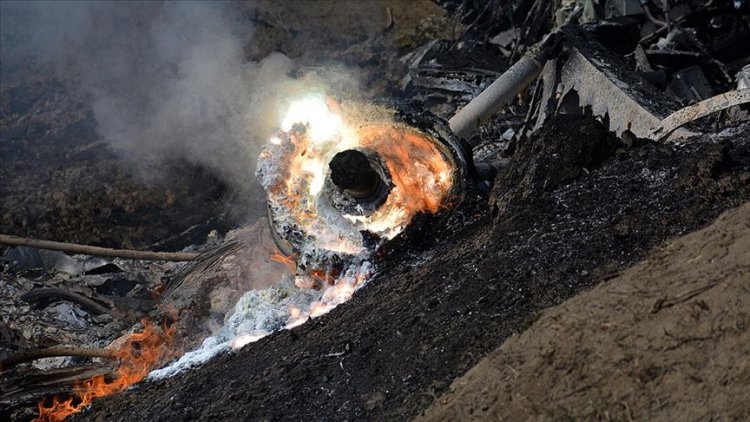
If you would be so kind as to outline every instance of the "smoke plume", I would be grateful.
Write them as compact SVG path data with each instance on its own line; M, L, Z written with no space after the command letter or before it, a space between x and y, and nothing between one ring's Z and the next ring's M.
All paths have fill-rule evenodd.
M54 71L56 75L89 95L100 136L124 157L152 169L167 161L183 160L211 168L236 188L247 185L252 177L259 148L277 126L283 104L289 95L321 84L308 78L302 82L289 76L294 69L293 63L284 55L275 53L258 62L247 62L243 56L243 49L252 39L252 25L246 9L252 6L213 2L2 2L3 49L2 66L8 69L25 62Z

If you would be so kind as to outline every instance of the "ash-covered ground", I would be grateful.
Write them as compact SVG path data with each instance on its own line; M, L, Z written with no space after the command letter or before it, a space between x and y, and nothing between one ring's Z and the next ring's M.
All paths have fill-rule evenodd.
M582 116L567 107L528 137L518 135L534 126L527 113L541 87L531 87L472 137L476 157L506 162L492 182L470 187L456 209L422 217L378 257L376 276L339 307L294 329L281 331L170 378L139 383L131 389L96 401L73 420L404 419L424 415L437 418L492 418L506 414L489 405L475 408L472 402L493 401L500 396L459 389L461 378L483 370L481 359L527 361L510 336L521 333L533 345L535 331L546 332L545 310L585 294L598 304L607 293L591 289L604 282L613 290L621 278L637 283L631 272L618 276L662 246L712 223L720 214L750 201L750 123L714 116L691 128L704 134L673 144L610 134L600 119ZM201 130L169 134L136 117L137 135L168 137L170 149L154 149L146 143L119 144L95 105L100 92L79 84L68 68L62 73L34 64L9 65L5 57L0 74L0 233L105 246L176 250L215 245L229 229L252 226L265 211L247 154L233 154L236 143L223 143L212 161L200 142L216 124L204 115L196 119ZM412 101L411 107L447 119L523 53L523 47L508 41L507 21L515 22L525 43L536 41L550 28L556 10L533 2L505 10L497 0L485 7L474 2L384 1L351 6L349 2L262 2L228 8L250 79L265 83L270 72L292 79L310 69L345 69L358 80L359 97ZM159 315L151 294L176 277L181 265L113 262L119 275L72 275L56 268L21 274L6 266L0 275L12 312L0 319L0 352L13 353L22 345L53 346L74 340L102 345L126 331L142 315ZM597 404L580 411L580 402L565 397L571 385L554 383L559 372L552 371L547 380L550 391L513 380L497 389L532 391L535 400L559 399L546 408L516 401L512 417L665 417L673 407L654 395L631 402L623 389L597 395ZM720 42L727 33L735 38L747 16L738 14L737 22L725 19L707 48L729 55L726 66L707 61L704 78L724 90L736 85L721 72L734 75L748 60ZM98 316L60 301L26 304L20 297L36 288L61 286L102 302L119 311ZM2 417L31 420L38 400L57 390L39 388L35 393L0 397ZM579 382L601 379L610 369L589 365L588 355L567 342L558 347ZM197 328L217 297L226 302L238 294L214 295L201 285L181 324ZM705 390L684 388L684 398L697 391L716 397L735 397L747 376L728 379L701 377ZM647 391L664 391L669 371L634 368L626 380ZM14 381L13 394L46 378L33 367L21 367L22 372L2 375L0 387ZM736 308L750 306L750 294L742 289L711 292L710 306L725 299ZM687 349L696 374L705 374L712 347ZM747 329L741 317L720 340L743 348ZM158 70L174 71L177 80L213 84L215 79L178 79L191 69L178 61ZM53 324L63 312L76 314L69 321L82 324L72 336ZM748 413L741 406L714 407L712 417L739 418ZM82 374L101 373L101 362L82 359ZM731 268L747 268L747 254L729 254ZM670 102L688 104L706 92L690 91ZM670 73L670 53L648 52ZM215 327L201 326L188 343L196 345ZM616 51L633 70L642 64L637 56ZM624 311L600 306L595 316L607 319ZM706 405L697 400L677 409L685 415ZM578 312L581 301L555 309L564 315ZM207 116L220 122L231 122L237 111ZM684 317L677 303L674 314L666 313L664 325ZM681 86L658 86L659 96L680 92ZM186 100L194 91L184 95L154 89L169 99ZM3 24L3 47L18 42ZM335 71L338 88L348 90L352 82ZM646 361L659 350L630 351ZM232 86L234 73L212 68ZM204 51L178 42L171 47L191 52ZM682 54L680 73L696 57ZM274 53L280 52L295 63L291 68ZM116 90L110 93L127 102L131 97ZM188 24L205 18L188 13ZM123 282L129 287L119 293L113 286ZM236 102L208 102L220 108ZM19 374L35 374L16 384ZM238 157L224 168L221 159ZM134 90L151 88L141 81ZM234 139L238 132L221 132Z
M616 275L645 256L652 247L708 224L722 212L750 200L750 128L746 125L677 146L666 146L643 140L628 148L606 133L599 123L579 118L560 118L519 149L511 167L498 176L489 207L483 198L471 197L453 215L428 223L404 250L385 258L381 273L349 301L322 318L246 346L240 352L215 359L203 367L163 381L145 383L124 394L100 400L78 418L100 420L150 418L155 420L248 418L253 419L315 419L406 418L416 416L449 387L451 381L476 364L482 356L534 322L540 311Z

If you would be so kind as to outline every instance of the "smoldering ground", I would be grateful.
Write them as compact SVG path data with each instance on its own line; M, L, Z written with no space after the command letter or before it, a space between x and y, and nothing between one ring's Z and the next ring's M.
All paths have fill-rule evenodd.
M324 90L322 78L305 78L303 83L291 76L295 71L295 64L281 53L273 53L258 61L247 61L242 50L253 41L253 24L248 15L253 6L229 3L175 2L2 2L2 57L3 79L13 72L22 74L30 69L50 71L67 85L86 94L100 136L145 180L158 180L164 176L164 164L181 161L205 167L216 173L234 190L245 191L252 182L256 158L262 144L275 130L285 103L304 90ZM328 71L327 75L352 92L357 80L347 71Z

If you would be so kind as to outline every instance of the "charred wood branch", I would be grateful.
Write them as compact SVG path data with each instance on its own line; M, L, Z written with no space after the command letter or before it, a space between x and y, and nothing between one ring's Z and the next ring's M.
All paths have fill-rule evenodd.
M68 348L57 347L52 348L38 349L21 352L0 361L0 371L5 371L19 364L45 358L66 356L85 357L96 357L112 359L118 358L113 352L105 349Z
M0 244L15 246L21 246L34 247L40 249L53 250L76 254L80 254L138 260L167 261L191 261L196 259L201 253L181 252L160 252L105 248L93 246L60 242L18 237L9 235L0 234Z
M112 314L111 310L88 298L76 293L58 288L44 288L42 289L35 289L20 296L21 300L28 302L39 302L48 299L63 299L78 304L91 313L97 315L106 314Z

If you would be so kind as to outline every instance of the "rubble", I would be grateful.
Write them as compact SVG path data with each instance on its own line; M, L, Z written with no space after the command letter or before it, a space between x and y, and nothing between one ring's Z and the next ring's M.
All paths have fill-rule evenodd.
M24 404L34 408L40 396L69 391L75 382L111 372L114 368L103 349L142 318L155 311L154 293L161 282L175 274L182 264L165 262L157 263L137 262L78 255L67 255L61 252L43 250L27 247L10 247L0 259L4 266L0 273L1 305L5 311L0 318L0 366L3 372L0 400L6 405L22 409Z

